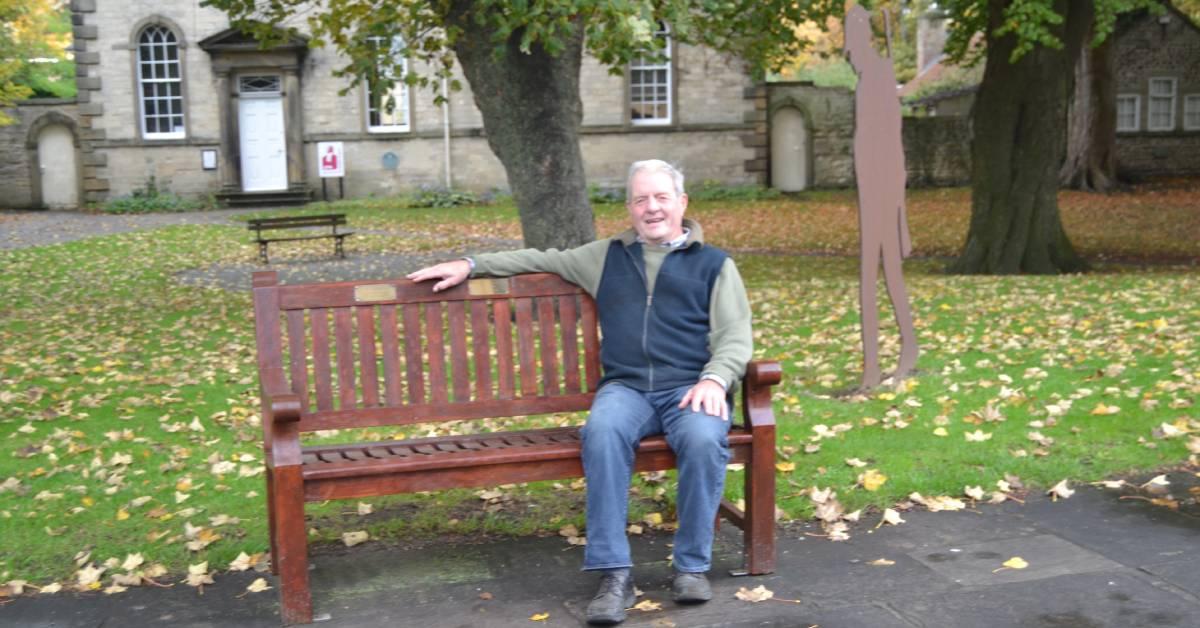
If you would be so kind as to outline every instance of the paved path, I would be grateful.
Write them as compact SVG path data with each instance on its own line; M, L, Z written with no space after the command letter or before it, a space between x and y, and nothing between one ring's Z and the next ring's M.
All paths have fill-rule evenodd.
M724 574L740 565L740 541L733 528L723 525L718 541L713 581L715 600L700 606L680 607L668 599L667 536L634 537L636 583L663 610L651 612L632 611L624 626L651 628L749 627L894 628L1005 628L1194 627L1200 624L1200 516L1175 512L1086 487L1071 498L1053 503L1042 497L956 513L909 512L903 525L873 529L875 521L858 523L849 542L836 543L806 535L820 530L802 525L781 530L778 572L760 578L734 578ZM397 550L370 542L348 550L322 550L314 557L313 588L320 627L490 628L582 625L583 608L593 592L595 577L578 571L581 553L558 537L513 539L474 545L439 545L417 550ZM133 589L120 595L72 594L21 597L0 609L0 624L32 628L146 625L277 627L276 590L237 597L257 574L221 574L202 596L182 584L170 589ZM784 600L753 604L735 599L737 589L762 585ZM996 570L1014 555L1026 559L1028 568ZM890 566L870 566L879 557L896 562ZM532 622L531 615L549 613L546 622Z
M261 209L228 209L197 212L165 213L133 215L96 214L74 211L0 211L0 249L12 249L63 243L90 237L148 229L180 224L230 224L234 215L263 211Z

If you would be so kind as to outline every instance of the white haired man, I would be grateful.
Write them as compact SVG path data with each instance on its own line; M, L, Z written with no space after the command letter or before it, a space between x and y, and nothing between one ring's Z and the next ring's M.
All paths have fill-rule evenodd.
M599 591L587 608L587 621L594 624L619 624L634 601L631 557L626 531L629 489L638 442L647 435L664 434L677 459L679 487L677 497L678 528L674 537L672 597L679 603L701 603L712 598L705 573L710 569L714 522L722 494L729 453L728 444L730 387L741 379L752 352L751 316L744 286L733 260L722 250L704 244L699 224L683 218L688 203L682 173L664 161L636 161L629 170L626 204L633 227L617 236L563 251L530 249L483 255L424 268L407 276L414 281L437 280L434 291L450 288L471 276L506 276L530 272L552 272L584 288L596 301L603 338L601 357L604 374L582 433L582 459L587 482L586 545L583 569L602 573Z

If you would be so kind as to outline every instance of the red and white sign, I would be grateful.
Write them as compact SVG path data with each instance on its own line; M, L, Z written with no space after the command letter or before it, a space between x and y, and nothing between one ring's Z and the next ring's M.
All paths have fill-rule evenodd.
M317 145L317 156L319 167L319 176L323 178L330 177L345 177L345 166L343 142L338 141L336 142L319 142Z

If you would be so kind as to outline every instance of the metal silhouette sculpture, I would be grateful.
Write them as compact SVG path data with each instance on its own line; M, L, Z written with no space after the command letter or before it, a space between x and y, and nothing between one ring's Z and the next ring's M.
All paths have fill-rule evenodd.
M901 134L901 112L891 60L878 54L872 44L869 12L857 4L848 10L844 26L846 53L858 76L855 104L854 160L858 194L860 233L860 302L864 363L861 389L866 390L879 386L883 378L879 365L879 321L876 291L879 265L882 261L887 290L894 310L902 344L898 367L890 376L897 382L910 373L915 365L919 352L902 271L902 260L912 252L905 210L906 169Z

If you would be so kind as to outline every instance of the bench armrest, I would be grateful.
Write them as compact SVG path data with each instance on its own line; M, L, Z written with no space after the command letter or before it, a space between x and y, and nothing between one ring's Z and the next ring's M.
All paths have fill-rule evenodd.
M264 370L262 384L263 406L268 411L271 423L291 422L298 421L301 413L301 406L299 396L289 390L286 386L282 368Z
M775 361L760 361L749 362L743 384L743 409L744 417L747 427L754 428L762 426L773 426L775 422L772 405L771 394L771 387L779 383L782 378L782 372L780 364Z

